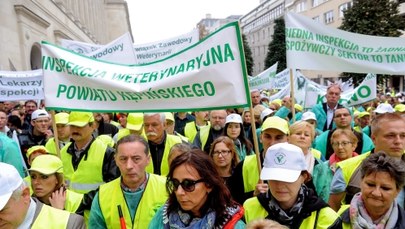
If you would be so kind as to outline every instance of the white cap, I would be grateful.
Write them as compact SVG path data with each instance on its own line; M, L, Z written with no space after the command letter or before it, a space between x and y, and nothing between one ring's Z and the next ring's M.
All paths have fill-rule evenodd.
M402 93L400 92L399 92L394 96L398 97L402 97Z
M31 120L35 120L35 119L44 117L45 118L49 118L49 114L44 110L38 109L34 111L31 115Z
M302 171L307 170L307 166L303 151L299 147L292 144L286 143L278 143L268 148L266 155L264 159L263 167L260 176L260 180L274 180L291 183L296 181L299 177Z
M315 113L311 111L306 111L308 112L304 112L302 115L301 121L302 120L306 121L310 120L314 120L317 121Z
M226 118L226 124L229 123L238 123L243 124L243 122L241 116L238 114L236 114L232 113L234 114L229 114Z
M260 116L260 118L263 123L264 118L268 116L269 115L270 115L275 111L271 110L273 109L268 108L264 109L261 113Z
M9 164L4 163L0 162L0 211L2 210L9 200L12 194L16 189L20 187L23 182L23 181L15 167Z
M377 107L374 111L374 112L379 114L390 113L394 113L395 111L391 105L387 103L382 103L377 106Z

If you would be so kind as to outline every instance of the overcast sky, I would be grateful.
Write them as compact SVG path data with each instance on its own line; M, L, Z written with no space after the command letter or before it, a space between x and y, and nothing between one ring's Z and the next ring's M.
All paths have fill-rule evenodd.
M162 40L187 33L193 30L201 19L205 18L208 13L212 15L212 18L224 18L233 15L244 15L259 5L259 0L127 0L133 36L135 44L149 43L153 41Z

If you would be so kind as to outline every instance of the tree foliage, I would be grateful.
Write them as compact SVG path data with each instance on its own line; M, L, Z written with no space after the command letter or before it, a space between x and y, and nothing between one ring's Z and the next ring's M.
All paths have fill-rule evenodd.
M278 62L278 66L277 71L279 72L285 69L286 67L286 53L285 32L285 22L283 18L279 18L274 21L275 25L274 26L274 32L272 36L272 39L268 46L268 50L267 55L265 59L265 69L269 68L277 62Z
M348 9L344 12L344 18L342 24L339 28L340 29L351 32L368 35L391 37L398 37L402 34L400 30L405 30L405 19L399 15L398 5L397 1L385 0L355 0L352 7ZM352 77L355 84L359 83L364 78L365 74L347 73L341 74L346 77ZM378 77L379 81L383 77Z
M254 61L252 56L252 52L250 47L247 41L246 35L242 34L243 43L245 58L246 62L247 74L251 76L252 76L253 70Z

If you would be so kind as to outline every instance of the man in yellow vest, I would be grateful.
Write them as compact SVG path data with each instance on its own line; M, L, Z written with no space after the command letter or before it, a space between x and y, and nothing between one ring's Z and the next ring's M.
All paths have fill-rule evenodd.
M43 204L35 198L31 198L29 188L25 184L15 168L11 165L0 162L0 228L26 228L39 229L37 228L70 229L85 228L83 217L69 212L51 207Z
M136 135L129 135L124 137L117 142L115 159L121 173L121 177L101 186L99 192L94 198L91 210L89 222L89 228L122 228L123 224L127 228L147 228L156 211L164 204L168 197L166 190L166 179L158 175L148 173L144 170L150 162L149 146L145 139Z
M184 130L184 136L188 138L191 144L193 142L195 137L200 129L205 126L209 126L210 124L210 122L208 120L208 116L209 112L207 111L196 111L195 114L195 121L186 123Z
M127 123L125 128L121 128L118 132L113 138L114 142L116 142L122 138L123 137L132 134L143 136L146 140L145 130L144 132L143 123L143 113L129 113L127 117Z
M225 126L226 118L227 114L226 110L215 110L211 111L209 116L211 125L208 125L201 128L200 129L197 133L193 142L193 148L197 148L201 149L208 154L209 153L212 142L218 137L223 135L223 129Z
M119 177L119 171L114 160L114 149L109 147L100 139L92 137L94 118L92 112L71 112L69 116L69 120L72 142L66 145L61 151L61 158L63 162L65 178L68 184L68 188L79 193L87 193L90 191L95 190L102 184Z
M59 150L63 148L64 146L70 142L70 132L69 125L67 125L69 121L69 114L64 112L60 112L55 115L55 119L54 121L56 125L57 131L56 129L59 142ZM49 139L45 145L45 146L51 154L57 155L56 144L54 137L53 137Z
M182 142L182 139L180 137L168 134L165 130L166 128L166 118L164 113L144 113L144 127L145 131L148 141L152 162L145 168L147 172L165 176L168 174L169 170L168 157L171 147L176 144Z
M369 152L349 159L341 162L337 164L338 167L334 175L331 185L329 204L335 211L339 210L342 203L345 204L349 204L353 195L360 191L360 187L361 175L358 168L359 168L363 160L370 155L370 153L383 151L388 155L395 158L404 158L405 142L405 118L395 113L385 113L377 116L371 123L371 130L372 134L371 137L374 143L375 148ZM397 196L397 202L404 208L404 202L405 194L403 189Z

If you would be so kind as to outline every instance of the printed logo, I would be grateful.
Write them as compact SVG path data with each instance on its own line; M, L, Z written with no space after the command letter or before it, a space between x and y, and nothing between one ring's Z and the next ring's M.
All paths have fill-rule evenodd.
M286 163L286 156L285 154L281 152L277 152L275 155L275 157L274 162L278 165L282 165Z

